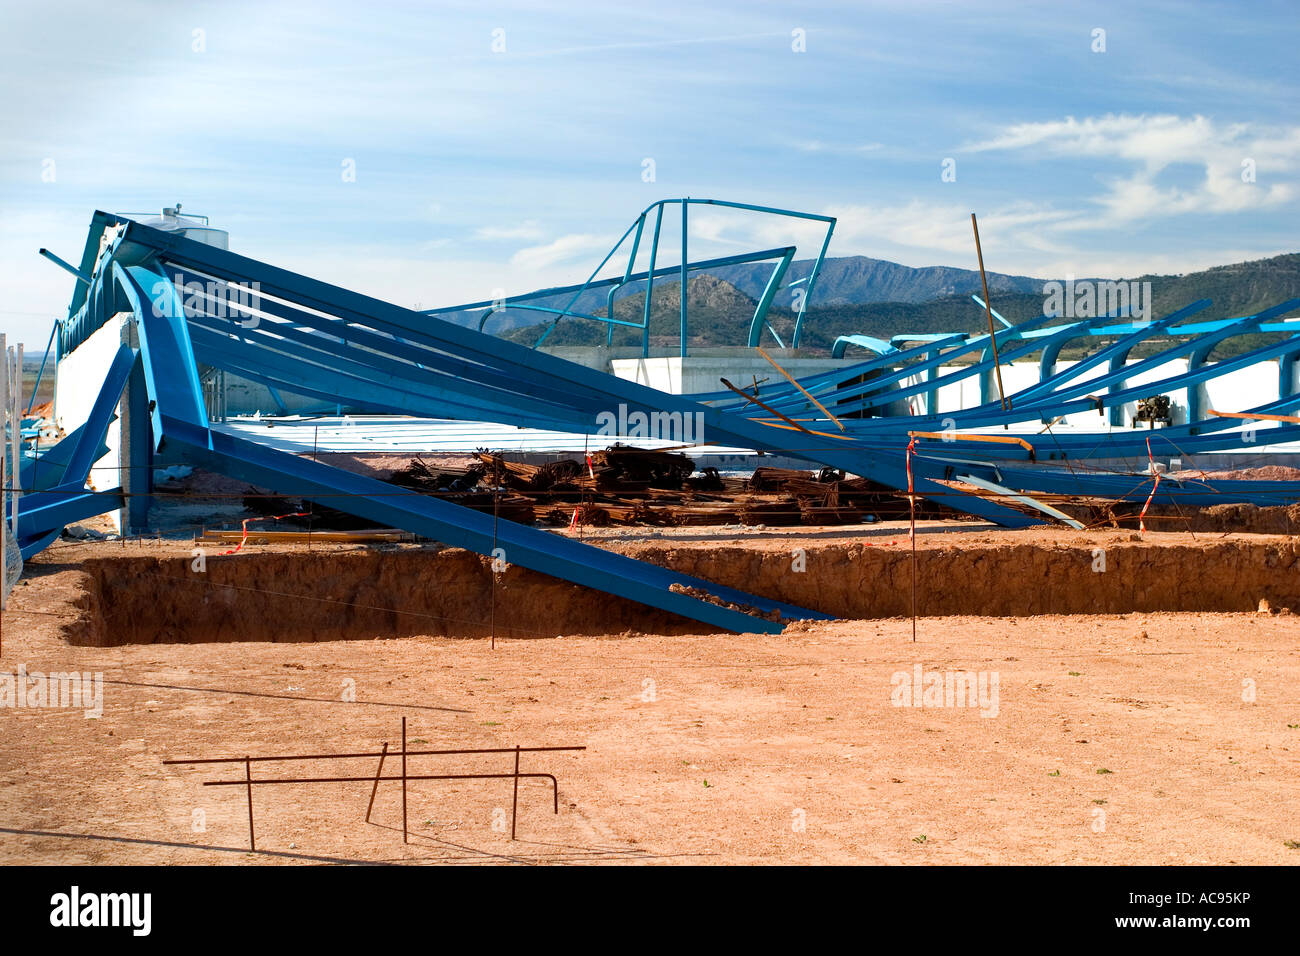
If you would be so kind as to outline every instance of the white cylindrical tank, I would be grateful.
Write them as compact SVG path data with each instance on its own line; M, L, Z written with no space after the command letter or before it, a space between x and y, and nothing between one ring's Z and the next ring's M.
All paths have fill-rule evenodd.
M140 220L143 225L159 230L178 233L187 238L210 245L223 250L228 250L229 235L227 231L212 227L200 218L183 215L178 207L163 207L159 217Z

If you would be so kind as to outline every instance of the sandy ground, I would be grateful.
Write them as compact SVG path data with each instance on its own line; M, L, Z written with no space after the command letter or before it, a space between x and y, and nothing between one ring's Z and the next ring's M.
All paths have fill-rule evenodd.
M4 617L1 670L103 672L103 715L87 720L80 709L0 708L0 860L10 863L305 863L327 861L441 863L1300 863L1300 617L1262 613L921 618L915 644L907 618L792 625L783 635L637 635L496 641L423 637L358 641L72 647L58 630L83 599L71 555L118 544L51 548L51 567L19 586ZM398 747L403 715L412 749L586 745L582 753L524 755L521 769L559 777L559 814L551 813L549 784L532 778L520 784L517 841L509 840L511 780L414 782L409 791L410 844L402 843L400 783L383 782L367 825L368 783L261 786L253 794L258 853L248 853L248 811L243 787L203 787L203 780L242 780L243 767L163 767L166 758L379 750ZM995 707L896 707L895 688L920 665L924 672L971 671L998 679ZM373 775L376 759L254 766L254 777ZM412 773L507 773L512 756L410 758Z

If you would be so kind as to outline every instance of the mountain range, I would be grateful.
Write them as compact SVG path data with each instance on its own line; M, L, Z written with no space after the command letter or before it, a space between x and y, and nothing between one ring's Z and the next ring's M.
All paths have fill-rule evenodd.
M915 268L859 255L824 261L805 319L802 347L812 354L827 351L838 336L857 333L886 338L899 333L972 332L986 328L987 319L969 296L981 290L979 272L948 267ZM1300 254L1293 253L1178 275L1145 275L1126 281L1151 282L1153 316L1164 315L1204 297L1214 304L1196 317L1203 319L1250 315L1300 294ZM762 295L771 266L731 266L693 275L687 288L691 347L743 345L757 299ZM1043 315L1046 279L989 273L991 305L1009 321L1018 322ZM657 281L654 291L651 325L651 346L672 346L679 335L680 285L675 276ZM549 319L540 313L512 309L491 318L484 330L527 344L535 343ZM605 343L605 326L591 321L564 319L546 339L546 345L595 345ZM770 310L770 324L787 343L795 318L787 290ZM644 309L644 291L624 292L615 302L615 318L640 323ZM606 305L604 292L586 293L576 308L604 316ZM622 327L615 330L614 345L639 345L641 331ZM813 262L808 260L792 263L787 282L807 275ZM569 304L566 296L542 301L557 307Z

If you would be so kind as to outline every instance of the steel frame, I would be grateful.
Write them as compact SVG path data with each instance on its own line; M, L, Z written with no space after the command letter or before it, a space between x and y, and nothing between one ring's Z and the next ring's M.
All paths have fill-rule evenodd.
M760 346L763 331L768 330L780 348L785 345L766 319L777 292L805 283L807 287L796 314L790 347L799 348L806 310L836 224L835 217L745 203L687 197L657 201L643 210L582 284L423 311L430 316L444 316L452 313L484 310L477 325L480 332L490 315L512 308L535 311L556 316L532 347L540 349L563 318L580 318L607 324L607 345L611 343L615 325L642 329L642 355L649 357L649 328L654 280L677 272L680 284L680 358L688 355L689 321L687 303L688 273L743 263L777 260L755 309L748 335L748 346ZM790 246L694 262L689 261L689 208L693 205L714 206L826 224L826 231L809 275L789 283L783 281L797 247ZM664 209L673 205L681 207L681 265L659 268L655 266L660 246ZM614 298L622 287L645 282L645 300L641 323L615 319ZM578 311L575 306L586 292L608 288L605 317ZM649 248L649 266L645 271L633 272L649 214L656 216ZM621 278L596 279L630 238L625 271ZM563 309L532 304L536 299L571 295Z
M621 407L650 416L699 415L711 443L782 453L865 477L889 487L941 498L951 508L1013 528L1043 520L977 493L991 485L1009 490L1002 500L1038 491L1127 498L1135 494L1133 476L1062 472L1043 462L1139 454L1150 435L1186 453L1241 446L1247 425L1220 417L1194 420L1153 433L1055 436L1015 446L967 435L958 454L950 442L909 433L1042 423L1093 411L1117 413L1124 403L1160 391L1197 388L1224 375L1276 357L1286 380L1277 400L1244 412L1274 415L1300 405L1289 377L1300 348L1300 321L1283 318L1300 305L1296 298L1250 316L1186 323L1211 303L1202 300L1149 323L1111 315L1061 325L1047 315L982 334L897 335L888 343L865 336L843 337L834 352L864 346L876 356L834 371L764 386L761 398L742 389L687 395L670 395L480 331L501 308L524 308L554 316L545 336L565 317L605 322L609 340L615 326L640 328L646 356L653 285L675 275L681 290L680 355L689 354L688 273L738 264L775 261L747 333L749 345L759 347L776 292L807 282L790 344L798 347L807 307L835 225L835 218L764 206L686 197L648 205L583 283L506 298L417 312L114 215L95 212L79 267L51 258L77 276L68 315L54 330L58 356L66 356L113 316L126 314L138 347L119 350L88 423L21 470L25 496L18 523L24 557L45 547L67 522L123 505L122 489L93 493L83 487L128 382L133 410L149 427L132 429L130 469L147 472L155 454L189 462L483 554L505 546L508 561L731 630L779 631L781 624L767 617L819 617L815 613L652 566L425 496L394 497L388 485L231 436L209 422L198 368L206 365L335 406L596 433L601 415ZM703 204L826 224L818 256L806 278L787 283L793 245L693 262L689 259L689 208ZM1272 503L1300 498L1292 482L1165 482L1154 500L1203 504L1206 499ZM1006 409L988 393L996 346L1002 363L1039 354L1039 382L1007 396ZM983 383L979 405L940 416L934 412L938 389L975 376ZM1233 336L1256 331L1289 333L1288 339L1211 363L1211 350ZM681 263L658 266L665 208L681 207ZM1117 339L1065 370L1056 367L1060 349L1072 340L1103 337ZM643 284L646 296L640 323L617 319L612 310L618 291ZM1125 382L1185 356L1188 371L1135 387ZM927 395L925 415L872 415L890 403ZM1152 356L1128 365L1131 349L1154 338L1173 340ZM583 296L604 291L606 316L577 310ZM1275 441L1300 437L1300 425L1278 424L1267 432ZM628 255L619 277L597 278L626 245ZM478 330L439 317L479 310ZM147 513L148 493L126 495L136 516ZM947 483L966 476L971 493ZM567 296L562 308L538 302ZM643 243L648 263L637 272Z

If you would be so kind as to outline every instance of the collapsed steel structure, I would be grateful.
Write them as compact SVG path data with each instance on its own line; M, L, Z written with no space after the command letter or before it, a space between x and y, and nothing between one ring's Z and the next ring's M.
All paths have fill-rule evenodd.
M1051 460L1111 458L1142 453L1152 433L1186 453L1243 446L1241 421L1211 417L1154 432L1053 436L1049 443L969 432L1108 409L1154 392L1190 387L1262 361L1278 358L1287 384L1277 401L1247 411L1277 415L1300 404L1289 382L1300 343L1300 320L1281 319L1300 305L1297 298L1255 315L1207 323L1177 324L1210 305L1205 300L1148 323L1096 318L1044 328L1046 316L982 336L906 337L891 343L851 336L836 344L837 357L852 345L873 349L876 357L794 382L677 396L481 332L483 322L503 307L533 308L551 316L617 323L612 306L617 290L645 283L644 344L648 352L650 289L656 278L676 274L681 283L683 356L687 334L687 274L728 264L776 260L749 331L749 345L760 345L775 294L803 282L811 294L835 219L750 205L699 200L663 200L645 210L585 284L420 313L114 214L95 212L79 267L46 255L77 277L68 316L56 330L60 357L68 355L112 319L122 323L122 341L85 424L20 467L22 495L7 511L25 559L45 548L71 522L125 507L132 527L144 527L155 465L187 463L486 555L502 548L507 562L737 631L780 631L780 619L825 616L638 561L431 497L396 493L386 483L239 438L211 426L205 404L199 366L209 366L287 392L393 414L472 420L594 434L614 408L656 416L700 416L710 443L779 453L851 473L1009 528L1065 517L1031 495L1057 493L1172 504L1273 503L1300 499L1297 482L1165 480L1151 490L1130 476L1051 467ZM698 202L820 221L827 231L811 275L786 282L794 246L690 263L686 256L686 209ZM1002 364L1039 352L1041 381L1017 393L945 415L880 416L885 405L917 395L933 396L946 384L991 372L996 343ZM106 430L117 414L123 419L122 488L88 491L89 469L103 455ZM665 205L682 206L682 264L655 268ZM1254 331L1285 332L1291 337L1229 359L1208 362L1212 348L1232 336ZM1117 339L1069 368L1056 369L1056 358L1065 344L1092 335ZM1127 388L1124 380L1185 355L1190 369L1168 379ZM595 278L631 235L631 252L622 278ZM574 310L581 295L603 289L610 307L604 316ZM1163 336L1175 341L1152 356L1127 365L1133 347ZM654 215L649 269L633 272L643 232ZM483 309L477 331L438 316ZM1300 424L1270 428L1269 443L1300 439ZM964 429L960 444L927 436ZM571 297L563 308L536 303L559 295ZM792 344L798 344L807 295L797 317Z

